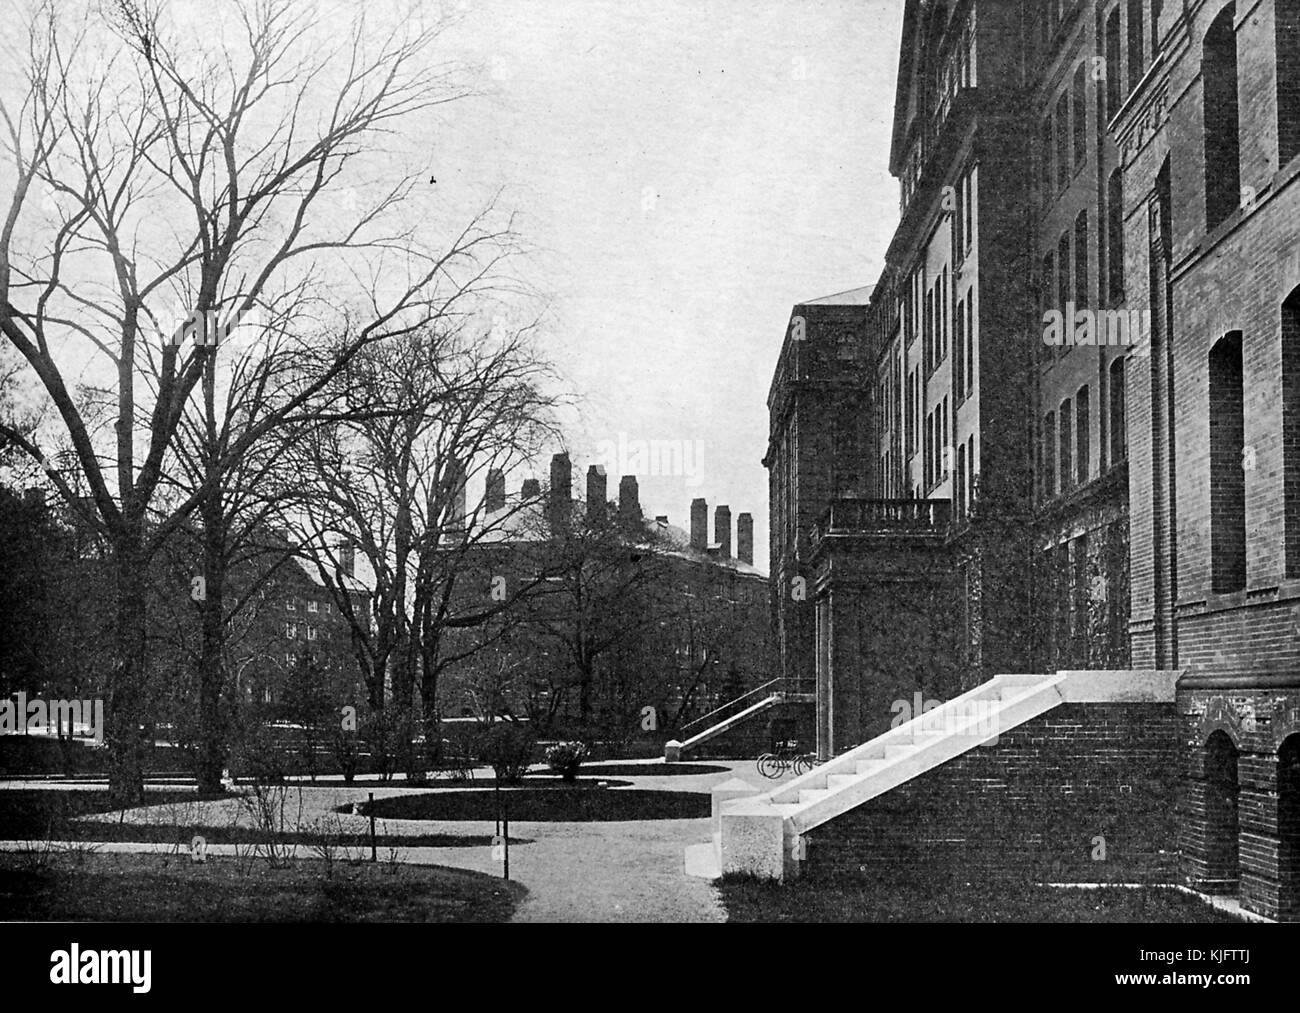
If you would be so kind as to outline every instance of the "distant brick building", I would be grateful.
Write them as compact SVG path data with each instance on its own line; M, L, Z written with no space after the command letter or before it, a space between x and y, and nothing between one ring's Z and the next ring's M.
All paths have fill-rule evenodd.
M546 489L535 479L526 480L517 496L506 494L504 475L491 473L479 522L486 531L472 542L459 590L459 613L487 606L495 585L511 606L500 619L510 630L497 640L495 625L462 631L465 638L484 637L492 642L445 672L438 691L447 715L470 714L473 673L502 667L513 654L529 671L504 702L517 714L546 711L549 701L536 698L561 686L566 697L549 713L561 729L611 708L636 706L618 718L641 722L641 706L655 707L660 739L676 725L769 679L768 579L753 566L753 525L750 513L740 513L733 525L729 506L717 506L710 541L707 502L698 498L692 505L689 531L670 524L666 516L644 517L635 476L620 477L617 502L609 501L609 480L602 466L590 466L582 495L575 496L569 455L554 454ZM618 622L627 627L594 634L603 643L598 684L584 690L570 678L578 662L562 634L589 608L592 623ZM620 618L596 614L611 607L634 613ZM605 691L619 699L582 698ZM590 589L590 603L577 600Z

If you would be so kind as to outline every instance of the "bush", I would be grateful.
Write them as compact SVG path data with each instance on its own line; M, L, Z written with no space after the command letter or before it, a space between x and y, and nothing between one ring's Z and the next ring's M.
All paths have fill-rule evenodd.
M491 766L498 780L507 783L517 783L521 781L532 761L536 742L531 728L521 722L505 721L492 724L486 732L480 754L481 761Z
M549 747L545 753L545 759L551 770L562 775L564 780L572 781L576 779L580 766L588 757L588 748L583 742L559 742Z

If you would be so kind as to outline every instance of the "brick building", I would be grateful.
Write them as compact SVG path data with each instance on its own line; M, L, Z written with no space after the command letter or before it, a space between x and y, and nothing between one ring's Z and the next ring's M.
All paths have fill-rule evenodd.
M609 499L609 479L600 464L589 467L581 496L575 494L570 455L561 452L552 458L548 486L529 478L516 496L507 493L501 472L489 475L483 509L476 515L486 531L473 542L459 589L458 612L482 610L498 587L506 607L498 621L464 631L463 637L488 641L482 650L467 650L464 662L449 668L440 681L439 695L445 715L473 714L476 679L516 662L527 669L525 678L513 681L499 704L551 726L542 731L590 735L592 723L641 727L643 706L656 708L655 736L662 741L682 723L769 680L768 579L753 564L753 515L741 512L733 523L729 505L715 507L711 540L706 500L692 502L689 531L670 523L668 516L645 517L635 476L620 477L616 502ZM590 685L583 685L583 639L602 644L599 660L589 667Z
M1169 768L1149 783L1144 808L1162 819L1142 828L1142 868L1163 868L1170 853L1184 881L1210 892L1239 892L1245 907L1273 917L1300 918L1300 350L1300 1L1193 0L907 0L889 166L901 186L900 220L867 307L861 372L867 447L862 491L801 489L792 508L772 472L774 611L778 631L810 623L818 684L819 752L826 759L866 741L889 725L888 702L918 692L945 700L1002 672L1115 671L1115 679L1068 719L1039 719L1084 739L1100 713L1106 734ZM871 838L860 808L823 825L817 867L841 861L829 843ZM808 572L809 610L792 619L776 576L794 558ZM1125 705L1122 674L1161 671L1177 682ZM1001 769L1010 753L1048 733L1028 724L1029 738L1004 737L1000 753L959 761L973 769ZM848 374L832 394L807 394L832 412L853 398ZM1043 770L1033 747L1013 767L1032 790ZM1074 760L1106 764L1086 748Z

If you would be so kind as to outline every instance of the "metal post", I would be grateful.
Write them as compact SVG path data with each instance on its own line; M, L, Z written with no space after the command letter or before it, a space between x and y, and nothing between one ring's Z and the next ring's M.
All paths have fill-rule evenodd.
M509 866L509 833L508 810L503 798L502 823L502 827L504 851L504 878L508 881L510 877Z
M373 792L368 792L369 804L368 808L369 816L369 827L372 857L372 862L377 862L376 832L375 825L375 818L373 810L374 795Z

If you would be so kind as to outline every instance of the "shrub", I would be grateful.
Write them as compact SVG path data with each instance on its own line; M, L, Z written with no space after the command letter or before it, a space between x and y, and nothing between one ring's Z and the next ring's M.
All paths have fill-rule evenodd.
M531 729L521 722L504 721L489 726L481 748L480 759L492 767L498 780L508 783L518 783L523 777L532 761L535 745L535 738Z
M576 779L580 766L588 757L588 748L583 742L559 742L549 747L545 753L545 759L551 770L562 775L564 780L572 781Z

